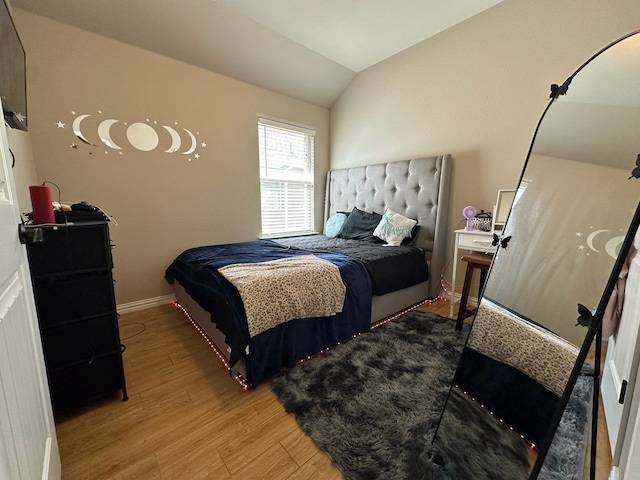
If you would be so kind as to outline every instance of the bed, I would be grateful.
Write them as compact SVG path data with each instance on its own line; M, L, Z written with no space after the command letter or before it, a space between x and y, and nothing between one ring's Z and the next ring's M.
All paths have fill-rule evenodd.
M438 296L440 292L440 276L445 265L451 159L449 154L331 171L327 175L325 205L325 234L279 239L264 239L234 244L195 247L182 252L167 269L166 278L173 286L177 304L214 349L234 377L245 386L256 386L280 371L366 331L375 323ZM323 268L327 276L344 285L343 289L326 282L326 291L318 297L325 300L329 292L343 291L340 308L320 314L303 314L256 329L253 317L261 315L254 305L262 305L263 300L246 297L251 292L266 290L268 286L245 288L243 282L247 275L264 270L264 278L273 278L274 267L278 272L296 268L299 275L305 275L307 261L311 262L310 268ZM373 215L387 219L390 212L418 222L401 246L387 246L377 238L356 239L327 236L326 228L341 215L359 219L358 215ZM288 298L307 298L307 293L297 293ZM305 289L305 280L292 283ZM315 308L330 308L313 301Z

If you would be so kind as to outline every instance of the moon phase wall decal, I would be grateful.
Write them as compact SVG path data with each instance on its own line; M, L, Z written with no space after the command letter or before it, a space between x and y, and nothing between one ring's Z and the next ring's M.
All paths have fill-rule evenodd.
M613 238L606 242L605 246L605 250L608 255L615 259L616 259L619 252L621 246L624 240L624 236L619 236Z
M185 129L182 130L185 130L190 137L192 142L192 144L190 148L186 151L181 153L185 154L183 155L188 155L192 153L195 149L197 145L196 139L194 135L189 130Z
M170 134L172 142L170 147L164 153L175 153L180 147L181 143L181 139L177 131L171 127L167 126L162 127Z
M158 146L159 140L158 134L152 127L145 123L137 122L132 124L127 128L126 135L131 145L135 148L142 151L152 151Z
M624 240L624 236L613 236L615 237L608 238L604 244L604 253L615 259L617 256L621 245ZM590 251L597 253L603 253L595 245L596 237L605 232L611 232L607 229L598 229L589 234L586 239L586 243L588 248L587 253ZM584 245L578 248L584 249ZM602 241L599 241L600 245L602 245Z
M84 136L81 130L81 122L86 118L92 115L84 114L76 117L73 121L72 128L74 133L80 140L86 144L94 146L95 145L87 140Z
M99 137L106 146L119 150L123 148L119 146L111 139L110 130L113 124L118 123L118 120L110 119L102 121L99 125L97 130Z
M594 247L593 242L596 236L600 233L608 231L609 230L600 229L602 230L597 230L591 233L587 238L587 243L588 245L594 252L599 253L599 250L598 250Z
M114 118L98 119L103 111L99 110L98 115L84 114L76 115L76 112L71 112L74 116L71 122L73 133L81 142L91 147L97 146L101 142L93 143L90 139L96 137L90 133L94 128L98 138L107 148L118 151L119 156L127 149L127 143L136 150L142 152L152 152L160 147L163 153L171 154L178 153L189 157L189 161L200 158L200 154L196 152L198 147L205 148L207 144L203 142L199 143L196 136L200 132L194 132L186 128L179 129L166 125L161 125L161 129L157 128L159 121L150 122L147 117L146 122L134 122L129 124ZM64 130L65 124L62 120L56 123L58 129ZM74 149L78 149L77 143L73 143L69 146ZM110 150L105 150L103 154L108 155ZM182 146L187 150L180 151ZM179 130L185 131L183 135ZM178 126L178 121L173 123ZM94 154L91 150L88 154Z

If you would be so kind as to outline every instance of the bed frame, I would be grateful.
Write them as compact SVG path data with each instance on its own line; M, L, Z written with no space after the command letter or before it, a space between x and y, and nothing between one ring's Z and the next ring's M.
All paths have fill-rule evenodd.
M440 277L446 262L446 245L448 226L448 213L450 201L451 156L445 155L333 170L329 171L327 176L324 221L336 212L351 211L353 207L382 214L387 207L409 218L417 219L420 229L415 245L423 250L429 266L430 280L395 292L373 297L371 320L372 324L422 303L426 300L437 298L441 289ZM186 293L178 281L174 281L173 286L176 299L198 331L216 345L212 345L228 368L228 349L223 335L211 321L211 315ZM243 360L231 371L232 375L246 372Z
M353 207L382 214L387 207L409 218L416 219L421 227L415 245L424 251L430 270L430 281L381 296L373 296L372 323L426 299L438 297L441 289L440 277L446 262L446 243L448 228L448 214L450 199L451 155L442 156L423 158L329 171L327 178L325 205L325 222L331 215L341 211L351 211Z

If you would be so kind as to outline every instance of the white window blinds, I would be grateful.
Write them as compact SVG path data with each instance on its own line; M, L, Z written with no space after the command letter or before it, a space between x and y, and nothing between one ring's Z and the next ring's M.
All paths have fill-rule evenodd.
M260 116L258 125L260 168L262 237L271 237L308 233L312 232L314 227L313 211L314 185L314 130L306 127L285 123Z

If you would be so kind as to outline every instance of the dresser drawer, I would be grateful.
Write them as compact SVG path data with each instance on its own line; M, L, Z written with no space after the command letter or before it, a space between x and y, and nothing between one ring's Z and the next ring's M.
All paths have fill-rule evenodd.
M114 313L113 286L110 272L86 275L67 275L60 279L34 281L34 293L39 322L42 329L55 325L89 317Z
M496 246L492 246L493 236L491 232L484 232L473 231L469 232L462 232L458 233L458 248L461 249L492 252L496 250Z
M93 361L84 363L73 367L49 373L49 384L53 407L54 411L58 412L71 409L85 404L89 401L106 395L119 389L124 389L119 352L94 359Z
M99 224L83 225L79 224L72 227L59 226L54 229L48 228L43 229L43 238L41 242L27 242L27 249L32 277L36 278L44 276L84 270L107 269L113 269L113 264L107 224Z
M48 372L52 372L61 368L82 363L90 363L97 357L110 353L117 352L120 347L116 330L116 323L113 315L110 315L47 329L42 332L42 340Z

